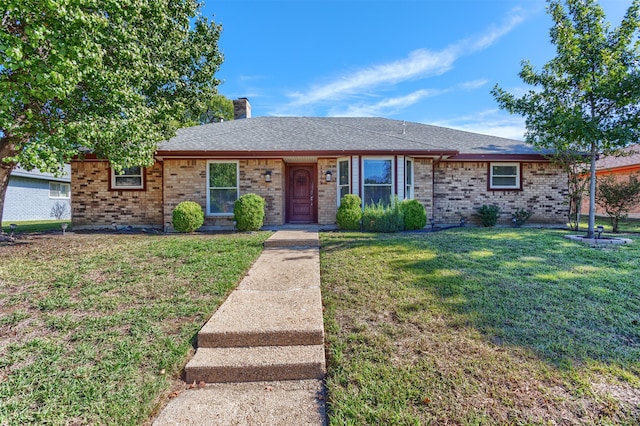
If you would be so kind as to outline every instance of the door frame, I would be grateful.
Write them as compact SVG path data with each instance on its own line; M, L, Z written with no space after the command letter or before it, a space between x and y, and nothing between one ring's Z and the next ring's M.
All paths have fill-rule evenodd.
M318 224L318 184L317 163L287 163L285 166L285 223L307 223ZM291 191L290 174L291 170L297 167L308 167L312 168L312 177L315 177L313 184L313 196L314 202L312 208L312 222L300 222L296 221L294 222L290 221L291 211Z

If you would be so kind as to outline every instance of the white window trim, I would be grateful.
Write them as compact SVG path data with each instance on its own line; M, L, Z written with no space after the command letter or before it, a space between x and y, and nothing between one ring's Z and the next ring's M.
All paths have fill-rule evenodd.
M52 199L70 199L70 185L69 183L57 182L49 182L49 198ZM66 196L60 195L56 196L51 194L55 190L51 190L53 185L59 185L61 189L63 185L67 189L66 193L69 194ZM64 193L60 190L60 189L56 191L60 194Z
M347 170L348 175L347 177L348 181L347 186L348 184L348 193L351 193L352 184L351 183L352 179L351 168L351 162L349 157L342 157L337 159L336 176L337 174L336 183L336 191L337 205L339 208L341 200L340 196L341 192L340 190L341 186L345 186L340 184L340 162L346 162L347 164L348 172Z
M210 164L231 163L236 164L236 179L237 187L216 187L216 189L236 189L236 201L240 195L240 168L238 160L208 160L206 168L206 216L215 217L232 217L234 213L211 213L209 209L210 209L210 205L211 189L213 189L209 186L210 180Z
M134 175L116 174L114 169L111 169L111 188L114 190L119 190L124 189L122 190L133 189L144 189L144 174L145 172L143 167L140 167L140 174L138 175ZM117 177L136 177L140 176L140 185L117 185Z
M405 174L404 181L404 199L415 199L415 163L414 159L409 157L405 157L405 161L404 174ZM411 163L411 175L410 173L411 183L407 185L406 172L406 163ZM408 197L406 187L410 187L411 193L411 198Z
M395 189L395 169L396 165L393 156L381 156L379 157L362 157L362 180L361 184L362 204L363 210L365 206L365 186L389 186L389 184L365 184L366 177L365 174L366 171L365 166L365 162L368 160L386 160L390 161L391 165L391 184L390 182L391 189L390 194L392 202L395 195L397 195Z
M515 162L490 162L489 165L489 189L496 190L521 190L521 163ZM516 170L515 181L515 186L507 185L494 185L493 182L494 175L493 174L493 170L494 166L515 166Z

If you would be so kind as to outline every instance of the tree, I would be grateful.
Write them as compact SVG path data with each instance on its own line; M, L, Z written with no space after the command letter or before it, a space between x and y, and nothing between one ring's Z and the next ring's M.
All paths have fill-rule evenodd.
M568 212L568 217L570 228L577 231L579 227L581 219L582 202L589 182L589 170L590 158L579 153L567 152L559 152L547 155L549 159L563 170L567 177L567 186L568 192L567 196Z
M521 97L517 97L496 85L492 92L501 108L526 117L526 141L545 152L566 153L584 152L589 158L590 192L588 237L593 237L595 221L595 199L596 187L595 164L598 154L613 154L626 145L637 140L640 133L640 47L638 41L640 26L640 0L633 0L619 27L611 30L602 9L595 0L566 0L566 11L560 1L550 0L548 10L554 23L550 31L551 41L556 47L556 55L538 73L528 61L524 61L519 76L526 83L535 87Z
M196 124L204 124L225 121L229 121L234 119L234 108L233 101L222 95L216 95L205 105L203 110L195 111L188 111L188 118Z
M193 0L158 0L151 2L140 0L4 0L1 13L0 54L0 217L10 173L19 162L26 169L38 168L42 171L59 172L66 161L89 151L109 161L116 172L128 167L151 165L158 142L173 136L177 127L183 123L186 110L201 110L217 92L218 79L213 78L223 60L217 44L222 27L199 15L200 4Z
M618 232L619 221L626 218L630 209L640 203L640 181L637 175L630 175L627 180L616 180L613 176L609 175L599 179L596 195L596 200L597 204L604 208L605 211L610 218L614 234Z

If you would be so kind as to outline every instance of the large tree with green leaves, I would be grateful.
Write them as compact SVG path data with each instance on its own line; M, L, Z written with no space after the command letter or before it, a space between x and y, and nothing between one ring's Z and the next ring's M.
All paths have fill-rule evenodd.
M10 173L18 163L28 169L37 168L43 171L57 172L64 163L88 150L109 161L117 171L127 167L151 165L158 142L172 136L188 112L203 110L217 92L218 81L214 77L223 59L217 45L222 27L200 15L200 4L194 0L5 0L0 15L0 133L0 217Z
M538 72L528 61L524 61L519 75L523 81L534 87L523 96L517 97L496 85L492 92L501 107L511 112L523 115L526 120L526 141L539 148L559 153L585 152L590 162L590 195L588 236L594 236L596 180L596 159L600 153L611 154L628 144L637 142L640 131L640 0L633 0L620 25L612 30L596 0L566 0L566 8L560 1L550 0L548 10L554 24L550 30L551 42L556 46L556 55Z

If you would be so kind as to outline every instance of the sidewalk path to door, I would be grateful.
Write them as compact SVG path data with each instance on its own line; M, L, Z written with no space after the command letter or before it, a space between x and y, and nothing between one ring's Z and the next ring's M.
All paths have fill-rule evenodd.
M324 336L320 287L319 248L318 232L301 229L276 231L266 242L264 250L242 281L199 332L197 352L185 368L186 381L207 384L183 392L169 402L153 423L154 426L179 425L326 425L324 378L325 371Z

